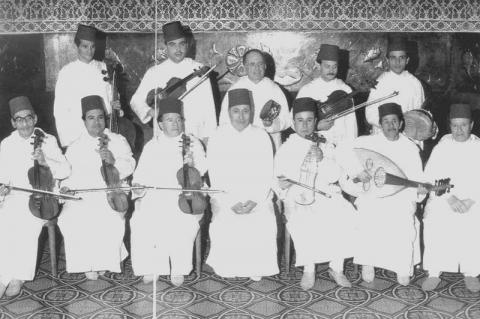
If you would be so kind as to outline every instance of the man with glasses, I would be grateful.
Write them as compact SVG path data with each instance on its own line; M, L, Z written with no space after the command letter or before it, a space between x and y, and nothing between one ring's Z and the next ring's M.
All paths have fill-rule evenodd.
M252 49L243 54L243 63L247 74L241 78L229 88L229 91L242 88L250 91L252 96L252 116L251 123L266 130L270 135L277 151L281 143L281 132L289 127L291 123L287 100L281 88L273 81L265 76L266 64L264 53L257 49ZM260 114L262 109L266 103L276 103L280 105L280 112L277 117L273 121L260 119ZM229 116L229 97L228 91L223 100L219 120L220 125L230 123Z
M35 127L37 121L37 117L29 100L26 96L16 96L9 101L9 106L12 126L15 130L0 143L0 195L2 202L0 206L0 253L2 257L0 263L0 298L4 295L11 297L17 295L20 291L24 281L34 280L37 258L38 238L45 221L32 215L29 208L29 193L9 189L9 185L26 188L32 188L29 181L28 174L29 169L33 167L35 159L41 167L49 167L54 179L65 179L70 173L70 165L62 154L55 137L42 131L45 136L41 145L34 150L32 143L35 130L41 130Z
M409 59L407 52L407 48L406 39L399 36L391 38L388 44L387 54L389 71L382 73L377 80L378 82L375 88L370 91L368 102L388 95L396 91L400 93L396 96L392 97L379 103L376 103L366 107L365 112L366 120L372 127L372 133L376 134L382 131L379 125L378 110L379 105L385 103L395 103L399 104L404 112L414 109L422 108L425 98L423 88L420 81L406 69Z

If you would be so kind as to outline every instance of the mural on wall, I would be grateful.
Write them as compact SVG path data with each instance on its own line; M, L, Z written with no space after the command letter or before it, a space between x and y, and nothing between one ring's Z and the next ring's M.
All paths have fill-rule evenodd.
M480 29L480 10L477 0L325 0L175 0L168 1L157 0L1 0L0 4L0 33L54 33L75 31L77 23L81 21L88 24L95 24L98 28L108 32L152 32L155 28L155 19L160 25L168 21L180 20L189 25L193 32L234 31L303 30L307 31L328 30L344 31L391 32L472 32Z

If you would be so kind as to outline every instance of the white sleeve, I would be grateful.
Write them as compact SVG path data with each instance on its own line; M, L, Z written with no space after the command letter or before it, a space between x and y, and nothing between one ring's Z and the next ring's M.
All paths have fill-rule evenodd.
M68 74L62 69L59 73L55 89L54 110L54 114L57 131L61 145L65 147L69 145L74 141L79 138L82 133L85 129L83 121L79 115L82 112L74 109L80 107L80 101L75 101L72 97L71 91L74 90L74 82L70 81Z
M51 135L47 135L48 137L43 141L45 141L42 147L47 164L48 164L54 178L59 180L67 178L71 173L71 165L63 154L58 146L57 141L55 137Z
M152 118L148 113L151 108L147 105L146 101L147 95L149 91L155 88L154 76L151 68L146 71L146 72L138 87L136 91L132 97L130 103L132 109L141 121L144 124L150 121Z
M128 143L124 137L120 135L117 135L117 142L113 145L111 150L115 158L115 162L114 166L118 169L120 179L122 180L126 178L134 172L136 162L132 155L130 147Z

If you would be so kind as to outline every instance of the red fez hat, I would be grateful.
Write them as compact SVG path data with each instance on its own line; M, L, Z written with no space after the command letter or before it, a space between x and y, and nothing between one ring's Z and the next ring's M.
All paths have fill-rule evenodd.
M396 114L399 118L402 118L403 117L403 113L400 105L396 103L387 103L380 105L378 109L380 121L384 116L392 114Z
M323 60L333 61L337 61L338 62L339 51L339 47L335 45L326 44L322 44L318 53L316 61L320 63Z
M294 117L296 113L308 111L314 112L315 115L316 113L316 109L317 109L315 100L309 97L301 97L303 98L298 98L294 100L292 110L293 115Z
M13 118L16 113L23 110L29 110L33 112L34 112L34 110L28 97L24 96L18 96L9 100L8 105L9 103L9 108L11 117Z
M252 106L250 97L251 93L248 89L240 88L239 89L235 89L228 91L229 107L229 108L238 105L247 105Z
M103 98L97 95L88 95L90 96L86 96L81 99L82 112L82 116L85 116L87 112L95 109L99 109L103 111L105 111L104 103Z
M181 38L184 38L186 35L185 31L182 25L179 21L172 21L174 22L167 23L162 26L162 29L165 43Z
M449 117L450 119L457 118L463 118L472 119L472 113L471 106L468 104L452 104L450 108L450 112Z
M97 30L95 27L81 24L79 24L78 27L75 37L76 38L80 40L86 40L90 41L95 42L96 38Z
M167 97L168 98L159 99L157 103L158 110L158 114L157 121L161 120L162 115L169 113L176 113L181 115L182 117L182 112L183 102L177 98Z
M407 42L405 37L403 36L393 36L389 39L388 43L387 54L392 51L407 51Z

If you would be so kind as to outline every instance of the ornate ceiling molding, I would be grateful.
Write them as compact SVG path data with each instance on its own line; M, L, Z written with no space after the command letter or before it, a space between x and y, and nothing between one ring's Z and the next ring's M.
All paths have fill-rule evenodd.
M189 25L193 32L234 31L270 31L274 30L317 31L406 32L473 32L480 31L480 6L478 0L291 0L158 0L157 22L159 26L168 21L179 20ZM75 31L78 23L93 24L105 32L153 32L155 24L155 0L0 0L0 34L17 33L54 33Z

